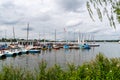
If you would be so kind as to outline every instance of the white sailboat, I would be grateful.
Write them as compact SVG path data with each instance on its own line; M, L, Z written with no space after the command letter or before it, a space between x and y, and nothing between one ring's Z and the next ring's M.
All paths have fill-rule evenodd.
M82 43L80 44L80 48L83 49L90 49L91 47L87 44L89 43L85 42L84 37L82 37Z
M65 35L65 41L66 41L64 45L63 46L64 49L69 49L68 41L67 38L67 34L65 29L64 27Z
M21 55L20 50L18 49L20 49L16 43L15 45L15 41L13 42L9 45L9 50L5 50L4 53L6 56L14 56ZM13 40L15 40L15 36L14 25L13 28Z
M55 43L53 45L53 49L60 49L60 48L56 43L56 28L55 30Z
M94 35L92 36L91 37L92 43L88 44L90 47L99 47L100 45L96 43L94 39Z
M69 49L80 49L79 44L81 43L80 40L80 32L77 39L77 44L75 41L72 46L71 44L69 47ZM74 34L74 41L75 39L75 32Z
M44 35L44 39L43 44L41 48L43 50L47 50L48 49L46 43L45 32Z

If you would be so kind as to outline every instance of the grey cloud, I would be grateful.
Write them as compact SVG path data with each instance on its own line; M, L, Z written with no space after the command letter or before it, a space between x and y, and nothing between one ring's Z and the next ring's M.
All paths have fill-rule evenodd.
M14 25L20 22L18 21L20 20L10 21L6 21L0 20L1 21L0 24L3 25L1 24L6 25Z
M83 22L80 22L78 23L67 27L69 28L73 28L78 27L78 26L83 24Z
M40 17L40 18L42 21L46 21L50 20L52 16L48 14L42 14Z
M22 20L23 16L21 15L24 15L19 12L21 12L19 8L15 5L14 5L12 1L11 2L9 1L7 2L6 0L4 3L0 5L0 24L3 25L1 24L6 25L14 25L18 23Z
M92 34L96 34L101 33L105 31L104 29L97 28L96 30L95 28L93 29L88 31L88 33Z
M88 33L95 34L101 32L101 30L95 30L91 32Z
M39 21L49 21L50 20L52 16L47 13L45 13L38 15L39 16L32 18Z
M1 5L2 7L7 9L11 9L15 8L15 5L11 2L13 1L7 1L5 2Z
M29 32L30 31L31 31L35 30L31 27L29 27ZM23 31L27 31L28 29L28 28L22 28Z
M81 6L82 8L83 2L82 0L58 0L59 5L65 10L69 11L73 11L74 12L78 11L78 10Z
M1 33L4 31L0 30L0 34Z

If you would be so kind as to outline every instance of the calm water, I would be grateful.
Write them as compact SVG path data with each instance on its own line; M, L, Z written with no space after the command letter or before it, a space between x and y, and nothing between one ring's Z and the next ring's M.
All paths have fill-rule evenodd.
M36 68L38 67L38 63L42 61L43 60L45 60L47 63L48 67L53 66L56 62L56 64L60 64L63 68L67 63L73 63L77 65L81 65L84 61L85 62L89 61L95 58L96 54L101 53L103 53L106 57L111 58L116 57L120 57L120 44L116 43L111 43L108 42L104 43L97 43L101 45L98 47L94 47L89 50L85 50L79 49L80 50L71 49L67 50L63 49L58 50L54 50L48 51L50 50L45 51L41 51L41 53L37 54L39 53L33 54L27 54L29 55L24 54L20 56L17 56L13 58L14 57L7 57L6 59L2 60L0 60L0 65L4 65L7 64L7 65L11 64L16 66L20 66L25 68L28 69L28 68L31 69Z

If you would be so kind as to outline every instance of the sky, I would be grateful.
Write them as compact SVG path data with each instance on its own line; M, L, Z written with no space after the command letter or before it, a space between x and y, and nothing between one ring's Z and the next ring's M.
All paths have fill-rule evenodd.
M57 40L64 40L65 38L70 39L76 40L78 36L78 32L79 33L85 37L83 38L89 39L106 40L116 39L120 39L120 31L119 24L116 25L116 29L115 29L112 27L110 27L109 22L105 18L102 23L98 18L97 14L94 14L94 18L97 20L95 22L91 19L87 10L86 5L86 1L88 0L0 0L0 38L4 37L9 38L13 38L13 28L14 26L15 36L17 38L22 39L26 39L27 37L27 25L29 22L29 39L45 39L54 40L55 34L55 29L56 31L56 36Z

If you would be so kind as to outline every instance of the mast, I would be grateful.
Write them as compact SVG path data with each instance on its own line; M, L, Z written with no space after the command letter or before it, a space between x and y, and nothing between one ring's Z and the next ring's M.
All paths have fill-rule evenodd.
M7 30L5 30L5 43L6 45L6 41L7 39L6 34Z
M40 44L40 31L39 33L39 37L38 41Z
M46 41L46 37L45 36L46 36L44 32L44 45L47 43L45 43Z
M64 27L64 34L65 32L64 40L65 38L65 43L67 43L66 33L66 29Z
M27 44L28 46L28 42L29 32L29 22L27 25Z
M13 27L13 37L14 39L15 40L15 36L14 25ZM14 44L15 44L15 42L14 40Z
M80 30L78 33L78 44L80 44Z
M56 44L56 28L55 30L55 46Z
M75 42L75 29L74 31L74 35L73 39L74 37L73 42Z

